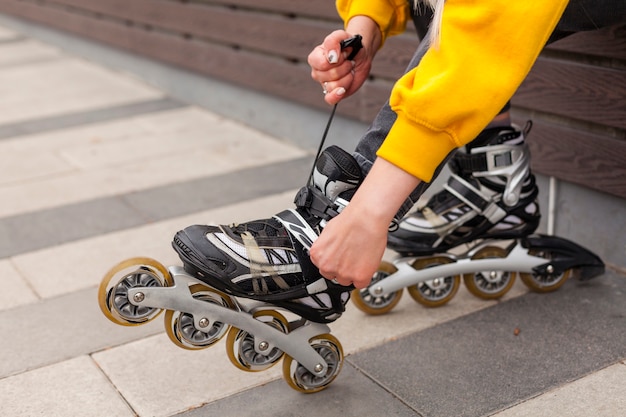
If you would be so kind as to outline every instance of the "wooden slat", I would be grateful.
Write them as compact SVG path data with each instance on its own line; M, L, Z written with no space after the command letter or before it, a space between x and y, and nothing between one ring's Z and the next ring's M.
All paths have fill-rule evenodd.
M261 1L257 0L200 0L201 3L214 4L219 4L229 6L235 6L243 8L249 8L290 15L297 15L322 18L339 22L341 22L336 12L334 0L265 0Z
M52 0L52 2L94 13L98 13L108 16L175 32L188 36L200 38L240 48L260 51L287 59L305 62L309 52L329 33L338 27L334 24L310 20L295 19L264 13L229 9L212 5L184 4L170 1L156 0L108 0L104 2L100 0ZM391 38L387 46L380 52L371 73L372 77L379 77L392 80L400 76L408 63L412 52L418 44L417 37L412 34Z
M382 49L377 53L372 66L372 75L376 77L381 77L393 81L397 80L404 72L419 44L418 36L414 33L408 32L405 34L389 38Z
M622 129L626 129L626 71L595 67L550 59L540 58L513 98L513 104L523 107L547 112L566 117Z
M279 15L227 8L219 6L156 0L52 0L56 3L73 6L82 10L98 13L108 16L175 32L180 34L243 48L257 50L295 60L305 61L310 50L322 40L325 35L336 27L328 23L311 20L303 21Z
M198 0L191 2L176 0L159 0L159 2L166 3L170 3L172 7L191 7L189 6L220 8L226 8L232 10L269 12L274 14L288 17L301 16L311 18L311 17L333 22L337 25L341 25L341 20L338 15L335 8L335 2L331 0L318 0L314 1L306 0L265 0L261 1L255 0ZM98 10L104 13L110 13L112 3L122 7L117 9L121 11L134 7L131 1L127 2L116 0L42 0L46 3L50 3L73 6L81 9L94 10ZM152 2L156 0L148 0L148 2Z
M554 43L546 48L549 50L572 52L593 56L620 60L626 62L626 24L621 24L594 31L583 32L572 35Z
M568 128L539 121L535 121L533 128L527 139L531 150L531 164L535 172L555 177L620 197L626 198L626 144L626 140L607 137Z
M58 27L80 36L84 36L130 52L139 54L238 85L314 107L328 109L327 105L322 101L321 87L310 79L310 68L303 64L296 64L271 56L245 51L234 51L226 47L187 39L160 32L149 32L136 27L122 25L106 20L97 20L63 10L45 9L29 3L12 2L10 7L4 7L5 11L45 24ZM391 87L390 83L370 82L359 93L341 105L338 113L363 120L371 120L388 96Z

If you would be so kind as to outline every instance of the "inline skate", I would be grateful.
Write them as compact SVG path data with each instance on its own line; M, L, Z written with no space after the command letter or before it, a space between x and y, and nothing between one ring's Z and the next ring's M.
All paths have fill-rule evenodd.
M172 342L181 348L195 350L211 346L226 336L227 355L234 366L245 371L253 372L266 370L283 359L283 377L291 388L304 393L318 392L330 385L340 372L344 356L341 344L331 333L327 324L341 317L353 287L345 287L323 278L308 256L308 251L326 223L343 209L363 179L361 169L352 156L334 145L321 152L336 109L335 104L322 138L307 185L300 190L295 199L296 208L283 211L272 218L225 226L194 225L177 232L171 244L184 265L166 267L151 258L133 258L117 264L103 278L98 291L99 305L105 316L116 324L133 326L147 323L165 310L165 330ZM347 60L352 60L362 47L361 36L356 35L340 42L341 50L350 50Z
M470 293L482 299L498 299L510 290L518 272L524 284L533 291L544 292L554 291L564 284L574 270L584 279L589 279L604 272L604 264L597 256L581 246L560 237L533 234L539 225L540 213L537 201L538 189L530 169L530 154L524 139L532 125L529 121L523 131L515 126L486 129L473 141L454 155L449 162L451 176L441 191L431 197L425 205L401 221L397 230L389 234L387 247L400 256L392 262L383 261L368 288L353 291L352 301L360 310L373 315L387 313L397 305L405 287L413 299L424 306L433 307L444 305L454 297L463 281Z
M272 218L227 226L190 226L176 233L172 245L182 261L182 266L165 267L156 261L148 258L134 258L121 262L110 270L101 282L98 294L100 307L106 317L120 325L140 325L153 319L165 309L165 330L172 342L182 348L194 350L211 346L226 336L227 356L236 367L245 371L263 371L283 359L283 375L288 384L298 392L311 393L325 389L340 372L343 362L343 351L340 342L331 335L327 324L337 319L344 310L352 289L324 279L309 259L307 252L326 222L340 212L362 180L361 170L352 156L339 148L332 146L321 152L315 163L308 186L302 188L296 197L296 208L283 211Z

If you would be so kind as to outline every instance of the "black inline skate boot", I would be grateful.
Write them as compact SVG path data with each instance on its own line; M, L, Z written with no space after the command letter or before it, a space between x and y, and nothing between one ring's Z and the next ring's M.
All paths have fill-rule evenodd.
M512 239L528 236L537 229L540 218L540 212L536 199L538 192L534 177L530 172L530 154L524 139L531 126L530 121L524 131L514 127L499 127L486 129L463 149L459 149L448 164L452 174L443 190L432 196L424 206L402 220L397 230L389 234L387 247L405 256L426 256L447 251L459 245L479 239Z
M202 281L230 295L266 302L289 310L310 321L326 323L336 320L343 312L352 288L339 285L322 277L309 258L308 251L326 223L343 209L363 179L360 167L350 154L334 145L323 151L316 162L312 177L312 185L302 188L295 199L296 208L286 210L271 218L224 226L193 225L175 234L172 244L183 262L185 270Z

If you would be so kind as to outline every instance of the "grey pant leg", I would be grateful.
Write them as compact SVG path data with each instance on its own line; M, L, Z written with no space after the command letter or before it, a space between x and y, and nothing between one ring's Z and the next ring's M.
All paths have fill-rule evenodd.
M361 167L363 172L368 173L376 157L376 153L379 148L386 137L397 117L396 113L391 109L388 101L381 109L366 132L357 145L353 155ZM404 203L396 217L398 219L402 218L413 206L419 197L427 188L428 184L422 183L409 197ZM405 72L406 73L417 66L428 49L429 45L428 41L425 40L420 43L409 64ZM429 39L427 35L425 39Z

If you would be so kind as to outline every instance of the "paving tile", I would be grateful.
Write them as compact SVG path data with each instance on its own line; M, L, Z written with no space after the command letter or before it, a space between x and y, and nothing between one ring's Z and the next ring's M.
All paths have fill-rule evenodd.
M121 77L115 73L82 60L67 58L68 59L43 62L35 66L3 68L0 75L0 124L10 123L91 109L161 97L162 93L129 77Z
M15 34L11 35L9 32L5 37L0 32L0 40L6 40L0 44L0 69L11 66L28 65L35 65L46 60L61 59L65 57L57 48L47 45L31 39L20 37Z
M27 134L20 134L14 138L6 134L0 142L0 148L4 152L22 152L29 151L35 153L55 153L64 148L100 140L108 140L130 136L144 134L149 130L147 124L141 122L144 118L148 121L154 121L157 116L171 113L178 114L189 109L189 107L182 109L165 110L154 114L154 113L135 115L131 117L111 120L91 121L85 124L68 127L61 130L55 129L42 132L31 132ZM109 107L108 109L115 108L128 110L147 101L143 101L125 105ZM146 102L150 103L159 102L167 98L160 98ZM2 124L0 130L8 125ZM82 112L69 114L84 114ZM23 124L29 126L28 121Z
M281 373L280 365L263 372L249 373L237 369L229 361L226 354L223 340L209 348L197 351L187 351L176 346L163 334L94 354L94 359L119 391L139 416L169 416L189 409L277 379Z
M313 395L302 394L286 389L283 381L275 381L254 389L242 392L193 410L179 414L176 417L206 417L210 416L231 417L286 417L319 416L335 417L344 416L380 416L413 417L417 414L396 398L393 394L386 391L355 369L349 364L345 364L340 374L333 383L332 388Z
M67 128L122 118L130 118L134 115L151 112L156 112L179 107L186 106L182 103L169 97L158 97L158 98L119 104L106 107L56 115L7 124L0 125L0 139L13 138L41 132L50 132Z
M135 138L144 138L154 136L155 129L164 134L178 132L182 135L186 134L168 120L175 117L200 125L200 121L207 124L216 119L211 113L202 114L203 118L197 117L198 111L189 107L181 109L163 110L168 107L169 99L160 99L142 102L105 109L109 113L113 112L117 117L117 111L127 112L123 119L106 120L97 122L90 121L86 124L60 130L54 130L0 141L0 154L6 161L17 160L21 163L16 165L11 172L4 172L0 180L0 186L13 183L19 186L39 178L48 172L35 170L35 164L23 159L28 156L33 159L52 158L62 161L67 170L85 171L90 168L119 165L119 155L110 156L106 163L100 163L94 167L80 159L76 160L71 158L71 149L97 148L100 143L131 141ZM149 111L149 114L137 114L136 111ZM126 154L123 150L118 149L122 157ZM0 136L3 129L0 125Z
M479 416L486 415L533 397L626 358L626 305L622 301L626 283L623 277L609 273L586 283L570 281L558 291L548 294L530 293L391 342L379 347L355 354L348 360L423 416ZM516 336L515 328L521 330Z
M90 200L20 215L0 218L0 258L9 257L76 240L88 238L97 235L140 226L144 224L205 210L220 207L263 196L276 194L290 188L300 186L308 174L308 168L302 164L302 160L291 160L283 163L272 164L256 168L245 169L237 172L140 191L121 196ZM257 218L252 209L250 216ZM210 192L199 192L199 190L210 190ZM285 206L292 207L291 201Z
M38 415L49 417L87 416L135 416L133 412L106 379L90 358L86 356L82 356L70 360L4 379L0 379L0 415L15 417L30 417Z
M618 363L566 385L548 392L501 412L494 414L494 417L550 417L554 416L585 417L591 416L598 417L620 417L626 415L626 364Z
M141 327L124 327L111 323L101 312L98 305L95 286L91 288L51 299L44 300L7 310L0 311L0 334L3 335L0 344L0 379L32 370L135 340L164 331L162 321L158 319ZM80 275L74 274L75 279L80 279Z
M5 41L13 39L19 35L15 32L3 26L0 26L0 40Z
M0 153L0 164L3 168L2 174L0 174L0 185L32 180L64 174L72 173L75 169L65 161L57 155L52 153L31 153L27 151L12 151Z
M306 181L310 171L311 158L307 157L239 170L235 172L168 185L128 194L122 197L130 205L150 219L157 220L170 218L178 215L196 212L281 193L290 188L299 189ZM255 208L253 204L249 208L249 217L245 220L251 220L259 218L259 214L255 212ZM293 206L293 198L297 192L293 191L290 201L286 202L281 210ZM167 204L155 204L155 201L167 202Z
M147 222L141 214L118 199L103 199L105 200L91 201L65 206L63 210L44 211L29 215L27 214L0 219L0 257L8 257L17 254L31 251L108 232L132 227Z
M0 291L0 311L10 309L22 305L36 302L38 299L37 295L36 295L10 261L11 260L3 259L0 262L0 281L2 284L2 291Z
M63 156L74 161L75 165L83 169L132 163L161 157L165 155L177 155L184 160L187 155L200 150L207 150L206 164L216 164L223 161L237 161L236 169L252 164L260 164L304 154L300 150L279 142L274 138L270 137L224 120L206 118L205 123L190 125L185 128L171 131L162 131L110 140L91 141L60 150ZM161 123L155 121L156 128Z
M191 106L181 107L182 103L166 97L96 110L98 112L107 112L106 118L97 121L88 116L84 123L63 128L60 132L56 126L49 130L41 132L34 132L14 138L5 137L0 143L0 152L5 153L17 152L22 153L52 153L59 154L66 150L92 146L102 143L131 141L135 138L143 138L155 135L161 139L166 134L183 136L188 132L192 133L198 131L208 133L211 127L218 122L222 126L232 126L213 113L201 110ZM95 166L116 165L117 155L113 158L98 162ZM84 118L85 112L66 114L64 117ZM86 168L92 165L82 162L74 166ZM234 132L245 132L244 131L233 126ZM26 125L37 123L31 119Z
M51 247L13 257L12 261L30 285L45 299L97 286L104 275L114 264L130 257L145 256L154 258L165 264L172 263L179 263L177 255L171 248L171 240L175 232L191 224L204 223L228 224L233 222L250 220L253 212L255 218L269 217L291 205L296 190L223 207L116 232Z
M476 298L472 295L462 286L452 300L444 306L436 308L427 308L417 303L405 292L398 305L388 314L377 316L370 316L360 311L350 302L340 320L330 324L332 332L341 342L344 350L348 355L379 346L397 339L438 325L463 316L498 304L520 296L529 292L522 283L516 282L510 292L499 301L489 301Z
M28 179L29 173L21 169L12 176L25 178L25 182L19 181L2 185L0 179L0 198L4 203L0 207L0 217L38 210L108 196L214 175L301 157L305 155L303 151L245 128L238 128L230 123L213 123L209 117L206 124L193 127L189 132L179 131L175 134L154 135L141 132L136 136L116 137L106 140L86 135L78 144L74 139L71 146L67 141L65 147L53 151L55 155L62 157L72 167L78 169L67 171L58 175ZM101 150L106 153L81 162L81 154L97 153ZM33 141L27 146L19 146L17 152L27 152L37 141ZM41 151L45 156L50 154L52 145L43 145L48 148ZM205 138L203 133L213 130L215 136ZM9 149L9 144L0 143L0 149ZM36 140L51 142L42 135ZM61 171L63 166L54 165ZM12 152L7 151L7 159ZM114 132L119 132L117 125Z

